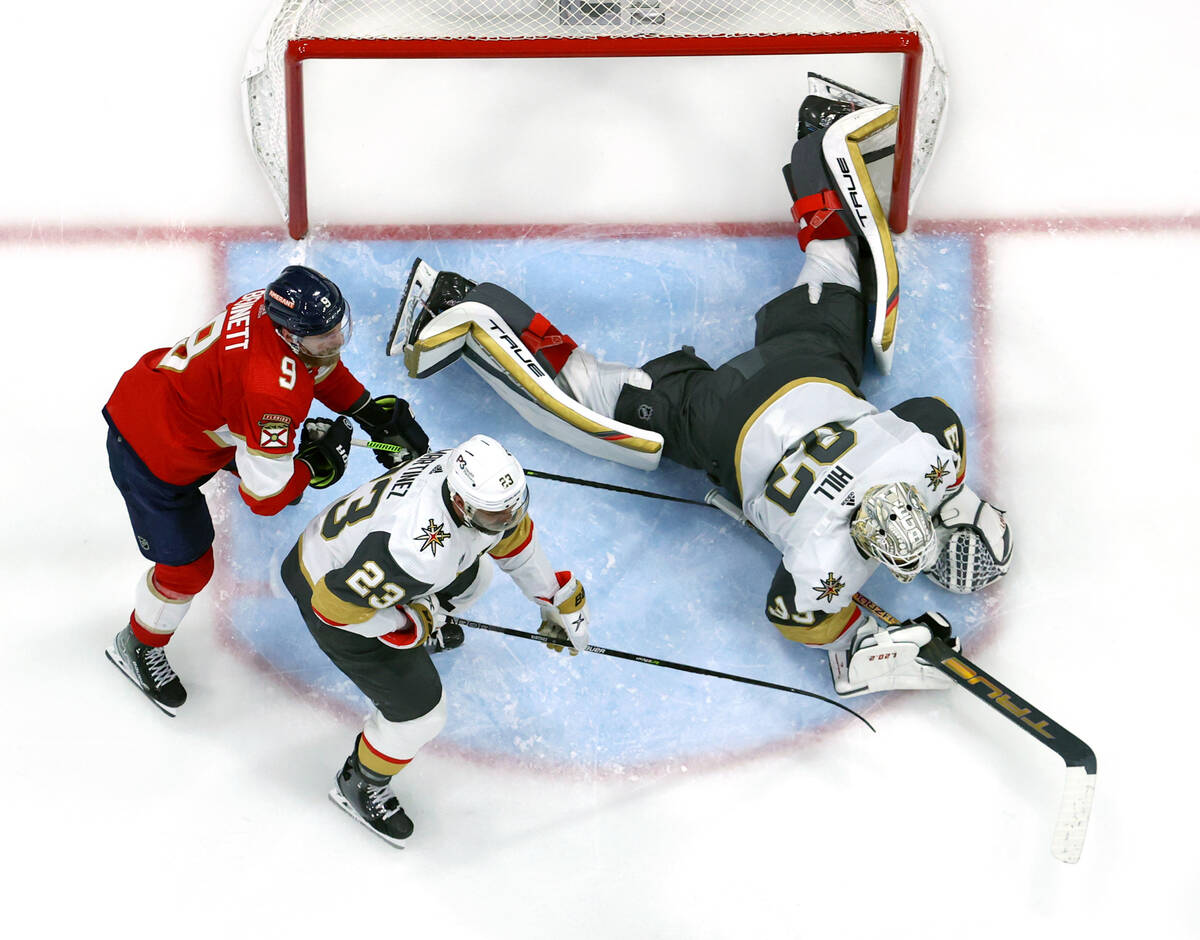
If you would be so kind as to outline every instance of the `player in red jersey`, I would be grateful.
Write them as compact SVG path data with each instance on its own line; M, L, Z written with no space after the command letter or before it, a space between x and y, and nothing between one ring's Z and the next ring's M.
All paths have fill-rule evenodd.
M111 474L125 501L140 551L154 565L138 582L132 615L106 654L162 710L173 715L186 699L186 691L165 657L165 647L191 603L213 574L213 523L200 487L222 468L238 475L240 498L257 514L272 515L299 499L306 485L322 489L338 481L346 468L353 417L374 440L400 445L416 455L428 451L428 440L405 401L392 395L372 397L339 358L352 330L349 306L335 283L308 267L289 266L266 288L249 292L173 347L150 350L122 376L102 412L110 428L107 442ZM307 419L314 398L340 415L336 420ZM376 451L377 457L388 469L401 459L399 453Z

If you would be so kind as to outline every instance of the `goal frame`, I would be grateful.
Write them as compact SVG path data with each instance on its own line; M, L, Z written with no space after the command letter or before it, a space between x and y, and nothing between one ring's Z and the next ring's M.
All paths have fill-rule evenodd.
M309 232L303 65L310 60L616 58L850 54L899 54L902 62L889 217L889 224L896 234L907 229L913 156L924 49L919 33L912 31L884 31L808 34L784 33L770 35L537 37L530 38L294 38L287 41L283 59L283 72L287 173L288 229L291 238L303 239Z

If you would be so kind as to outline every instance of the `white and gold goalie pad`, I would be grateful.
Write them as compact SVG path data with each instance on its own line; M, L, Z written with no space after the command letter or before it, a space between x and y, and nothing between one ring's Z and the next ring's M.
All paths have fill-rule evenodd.
M875 282L875 294L869 314L871 325L871 342L877 367L885 375L890 372L895 345L899 300L899 272L894 246L885 208L874 187L864 151L867 141L880 135L893 134L898 115L898 108L882 103L851 112L831 126L822 141L823 158L840 193L844 208L853 219L869 247ZM871 146L880 146L875 140Z
M586 408L562 391L499 314L486 304L467 300L425 320L421 315L437 272L419 261L400 307L387 354L402 353L409 377L425 378L462 356L493 389L529 423L548 434L588 454L645 470L655 470L662 455L663 436L619 422Z

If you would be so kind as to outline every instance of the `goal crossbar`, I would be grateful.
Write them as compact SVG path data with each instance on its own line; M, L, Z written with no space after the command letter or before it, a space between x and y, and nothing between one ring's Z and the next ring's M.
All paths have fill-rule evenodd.
M284 55L289 234L298 240L306 235L309 227L304 116L303 65L306 60L423 59L500 59L704 56L893 53L903 56L894 174L892 179L889 221L894 232L903 232L907 226L923 47L918 33L897 31L876 33L796 34L729 36L644 36L634 44L621 37L457 38L299 38L288 41Z

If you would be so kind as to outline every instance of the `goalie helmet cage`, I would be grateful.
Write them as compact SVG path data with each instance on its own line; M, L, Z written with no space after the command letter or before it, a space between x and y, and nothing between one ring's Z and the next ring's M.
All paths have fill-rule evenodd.
M947 99L946 74L931 36L905 0L276 0L250 48L243 84L245 120L255 154L295 239L308 234L308 219L302 63L310 59L441 59L779 55L900 54L903 58L889 216L893 231L905 231L910 209L937 144Z

